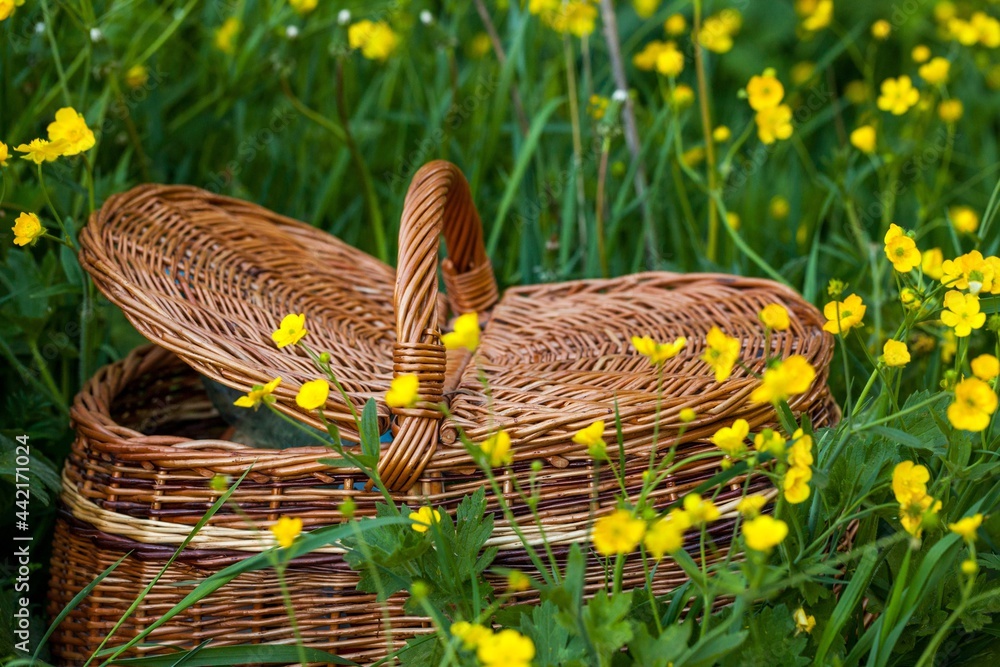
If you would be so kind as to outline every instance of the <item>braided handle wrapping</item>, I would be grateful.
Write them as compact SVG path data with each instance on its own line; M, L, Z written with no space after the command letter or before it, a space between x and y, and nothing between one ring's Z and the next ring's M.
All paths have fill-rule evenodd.
M424 166L416 173L406 196L399 235L399 259L395 286L396 340L393 356L394 376L410 373L419 377L421 402L411 408L392 408L396 418L393 441L382 453L378 469L386 486L393 491L406 491L417 481L437 446L442 414L435 406L442 401L446 370L446 355L437 326L438 290L437 270L440 236L444 235L448 256L441 265L450 306L455 313L488 311L498 299L498 289L483 241L481 223L466 179L454 163L435 161Z

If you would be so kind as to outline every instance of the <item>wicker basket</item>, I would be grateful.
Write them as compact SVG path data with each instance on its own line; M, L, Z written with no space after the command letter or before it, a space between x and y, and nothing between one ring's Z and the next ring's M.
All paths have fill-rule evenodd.
M144 349L99 372L73 405L79 435L64 474L65 525L54 556L52 605L58 608L125 551L134 550L121 577L100 587L61 627L55 650L71 663L98 639L219 495L209 484L213 475L252 472L232 497L242 511L220 510L192 545L194 553L179 581L268 546L246 524L246 515L264 527L282 515L300 516L308 528L341 523L338 505L350 495L362 516L373 514L376 495L359 489L359 473L320 464L325 448L257 449L222 439L224 429L193 370L240 390L280 375L279 408L310 424L315 417L297 410L292 397L301 383L316 376L309 359L296 347L275 350L269 333L287 312L306 312L311 347L332 352L336 371L356 408L372 397L378 402L381 429L394 435L379 458L382 477L401 503L432 504L449 511L484 482L457 439L459 427L478 442L500 425L511 433L514 465L498 473L505 496L515 502L514 478L525 478L533 461L542 460L540 511L547 539L561 555L572 542L586 541L593 516L609 511L618 485L605 469L594 484L594 462L570 436L598 418L613 423L617 403L626 442L625 485L630 492L639 490L654 441L658 375L630 346L631 335L687 336L690 346L664 365L658 448L678 440L682 407L694 407L699 415L679 439L681 460L710 448L709 435L740 417L756 428L775 425L774 409L746 401L757 380L741 368L720 385L700 358L706 331L717 325L743 341L741 357L750 368L762 371L765 341L756 314L766 303L782 303L791 314L791 328L772 336L772 345L787 355L802 354L820 371L811 391L793 399L792 409L822 427L840 416L825 384L833 339L821 331L822 316L792 291L770 281L720 275L659 273L511 289L499 300L466 181L453 165L438 161L420 169L408 194L401 225L399 271L392 269L322 233L249 204L186 187L145 186L109 200L81 235L81 260L99 287L148 338L167 349ZM207 602L208 608L160 628L164 640L190 647L205 638L199 618L209 616L228 631L214 634L214 643L291 640L279 604L254 603L264 621L247 611L238 594ZM386 651L380 606L359 594L334 548L320 567L343 575L319 577L358 604L348 644L335 632L309 637L310 644L365 661ZM475 365L465 356L445 352L439 341L448 303L452 313L478 311L485 326ZM652 493L654 502L664 507L718 472L713 461L691 461ZM407 410L387 409L382 398L395 373L417 372L426 403ZM500 547L497 566L531 568L511 527L498 514L492 543ZM356 431L347 406L332 396L324 410L349 437ZM684 579L669 560L656 572L655 591L665 593ZM306 597L318 628L342 617L326 601ZM730 517L743 480L737 478L718 495L725 515ZM393 618L396 640L427 629L419 620ZM437 291L438 237L443 232L449 254L442 267L447 298ZM718 522L713 558L725 556L730 525ZM532 543L543 539L523 506L514 509ZM159 585L154 589L163 605L181 600L183 590ZM626 564L626 586L644 580L639 561ZM602 586L605 570L593 559L587 588ZM302 592L317 586L311 564L299 573ZM447 401L453 417L446 421L428 403ZM255 587L273 594L276 581L257 581ZM490 404L478 377L484 372L492 391ZM114 643L138 631L129 626Z

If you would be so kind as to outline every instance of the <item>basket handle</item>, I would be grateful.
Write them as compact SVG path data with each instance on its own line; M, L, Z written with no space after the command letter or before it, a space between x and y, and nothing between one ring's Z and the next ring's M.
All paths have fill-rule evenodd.
M437 270L440 236L444 236L449 256L441 262L449 304L455 313L485 312L498 300L498 289L483 241L481 222L465 177L453 163L439 160L424 165L415 175L406 196L399 235L399 257L395 289L396 337L393 358L394 376L409 373L418 375L422 401L412 408L392 408L397 418L392 442L382 453L378 469L386 486L394 491L406 491L418 480L437 446L442 415L435 406L442 401L446 371L446 356L438 328L438 287Z

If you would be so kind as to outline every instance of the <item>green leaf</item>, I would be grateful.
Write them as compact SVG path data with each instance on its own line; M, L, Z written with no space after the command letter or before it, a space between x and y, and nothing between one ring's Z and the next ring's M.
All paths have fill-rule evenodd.
M544 601L540 605L530 608L530 616L526 611L521 615L520 631L534 642L536 653L533 663L536 667L555 667L573 659L582 659L586 657L585 647L582 641L572 636L569 631L560 624L557 618L559 611L555 604L550 601Z
M115 665L133 665L137 667L170 667L181 664L185 667L199 667L232 666L250 664L256 665L279 664L298 664L302 655L310 662L330 663L340 665L357 665L358 663L315 648L272 644L254 644L203 648L189 658L184 657L195 652L181 652L158 656L145 656L134 658L116 660Z
M818 664L823 664L827 653L844 626L852 616L861 611L860 604L868 588L876 567L882 559L877 548L873 546L865 550L860 562L851 577L850 582L841 594L839 601L827 623L817 649L815 660Z
M676 661L686 649L691 631L691 626L687 624L676 624L667 627L658 637L653 637L645 625L639 625L635 628L634 637L629 645L629 651L634 659L634 664L646 667L668 667Z
M606 590L599 590L583 609L582 619L590 640L601 660L608 660L633 637L632 627L626 617L631 607L632 595L633 591L618 593L609 596Z
M361 447L363 454L371 460L371 463L365 462L364 465L368 465L373 467L377 466L378 460L380 453L380 435L378 429L378 419L376 403L373 398L369 398L364 407L361 418L361 431L360 435L361 443Z
M807 635L795 635L795 625L792 614L784 603L773 607L765 607L749 619L750 639L742 643L739 648L726 656L722 663L726 667L741 667L745 665L778 665L790 667L804 667L810 660L802 655L808 643Z

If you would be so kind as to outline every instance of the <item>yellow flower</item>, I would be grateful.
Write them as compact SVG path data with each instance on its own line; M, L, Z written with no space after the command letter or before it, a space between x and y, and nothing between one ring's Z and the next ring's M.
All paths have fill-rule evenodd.
M813 458L812 454L813 440L811 435L804 433L803 429L799 428L792 434L793 444L789 451L788 464L794 467L807 468L813 464Z
M6 167L8 161L10 157L9 149L6 143L0 142L0 167Z
M775 195L770 201L769 206L769 213L776 220L781 221L787 218L790 212L790 205L787 199L779 195Z
M889 77L881 83L881 94L876 102L879 109L890 112L895 115L903 115L919 101L919 91L913 87L912 82L909 76L903 75L895 79Z
M598 13L598 8L586 0L571 0L562 5L557 11L550 15L549 22L551 27L556 31L564 34L568 33L580 38L588 36L595 30Z
M412 408L419 399L419 380L416 374L407 373L394 377L391 383L390 388L385 395L385 401L387 406L391 408Z
M755 119L758 132L758 136L762 143L769 145L779 140L789 139L793 132L793 127L791 123L792 115L791 107L783 104L773 108L766 108L756 112Z
M917 464L911 461L903 461L895 466L892 479L892 487L896 501L901 504L909 503L914 498L923 497L927 492L927 483L930 478L929 471L925 466Z
M951 260L945 260L941 266L942 275L940 279L945 286L961 290L967 289L974 294L978 294L984 288L988 291L992 290L995 271L995 264L984 258L980 252L975 250Z
M679 76L683 70L684 66L684 57L682 52L678 50L674 42L670 41L660 50L656 58L656 70L664 76L675 77Z
M824 315L828 321L824 324L823 329L832 334L845 334L853 328L862 325L862 321L866 311L866 307L861 298L855 294L851 294L843 302L831 301L824 306Z
M875 127L871 125L863 125L852 131L850 135L850 144L863 153L871 154L875 153L877 146L877 135Z
M978 572L979 568L977 561L973 559L967 559L962 562L960 567L962 572L967 575L973 575Z
M589 455L594 458L603 459L607 458L606 451L606 444L603 438L603 434L605 429L605 421L599 420L580 430L573 435L572 440L574 443L586 446Z
M485 639L492 636L492 632L489 629L477 624L472 624L465 621L459 621L452 624L450 631L452 635L460 639L464 650L474 650Z
M125 82L129 87L135 89L143 87L149 81L149 72L147 67L141 64L137 64L132 66L126 71L124 76Z
M892 28L891 24L888 21L881 19L874 22L871 27L871 34L876 40L883 41L888 38L891 32Z
M632 3L637 15L641 18L646 19L654 15L658 9L660 4L660 0L633 0Z
M220 27L216 29L214 36L214 44L217 49L227 54L233 54L235 51L237 38L242 29L242 25L240 21L237 17L233 16L226 19Z
M921 264L922 259L921 252L917 249L915 241L910 237L897 225L891 224L884 238L884 252L896 271L900 273L907 273Z
M411 527L414 531L421 533L426 533L432 525L440 522L441 518L440 512L431 506L424 506L415 511L411 511L408 516L412 522Z
M799 86L803 85L812 78L816 70L816 63L809 61L802 61L795 64L790 71L790 78L793 84Z
M997 408L998 402L997 394L993 391L987 383L977 378L966 378L957 384L955 388L955 401L948 406L947 417L954 428L974 432L984 431L989 425L991 417Z
M33 213L22 212L15 221L15 225L11 228L15 235L14 244L20 246L24 246L32 244L45 233L45 229L41 224L39 217Z
M271 333L272 339L279 349L296 343L307 334L305 327L305 314L289 314L283 318L278 329Z
M694 90L689 86L685 84L677 84L670 93L668 101L675 109L682 109L688 107L694 102L695 98Z
M63 155L63 146L62 142L51 142L47 140L39 138L33 140L27 144L21 144L14 149L27 155L21 156L39 165L45 162L52 161Z
M793 614L793 618L796 626L796 634L804 633L808 634L812 632L816 624L815 616L811 615L807 615L803 607L799 607Z
M900 300L907 309L915 310L919 308L923 302L918 292L912 288L908 287L904 287L900 292Z
M994 356L990 354L982 354L971 361L971 369L974 375L979 379L987 382L994 379L1000 375L1000 361Z
M778 362L765 370L760 385L750 394L750 402L755 403L771 403L775 405L786 400L792 396L804 393L809 390L816 375L815 369L803 355L793 355L782 361Z
M941 120L948 124L953 124L962 118L964 111L963 103L957 99L942 100L938 106L938 114Z
M301 15L305 15L315 10L318 4L318 0L288 0L290 5L294 11Z
M931 49L925 45L916 45L911 52L911 57L916 64L925 63L931 56Z
M0 21L6 20L8 18L14 13L15 8L23 5L26 0L0 0Z
M807 500L810 494L810 490L809 483L812 477L812 468L795 466L788 469L785 474L782 484L785 500L791 504L798 504Z
M975 211L970 207L966 206L953 206L948 209L948 216L957 231L970 234L975 233L979 224L979 217Z
M683 508L693 527L705 523L710 523L716 520L720 517L720 512L711 499L704 499L698 494L692 493L685 496L683 500Z
M909 502L900 504L900 520L903 527L907 532L915 537L919 537L922 531L923 523L926 516L936 514L940 509L942 505L941 501L935 499L927 494L922 496L912 498Z
M933 280L940 280L943 275L943 251L939 248L932 248L923 252L921 266L923 273Z
M754 440L754 447L756 451L763 453L770 453L775 456L784 455L786 442L778 431L768 428L755 435Z
M533 15L546 16L552 12L558 10L561 5L561 0L529 0L528 7L529 12Z
M767 497L761 494L751 494L740 499L737 504L737 510L745 517L752 518L758 515L768 501Z
M685 17L681 14L672 14L664 23L664 29L667 34L673 36L678 36L684 34L687 29L687 22Z
M854 104L861 104L867 101L869 96L869 89L863 80L855 80L848 82L844 89L844 95L847 100Z
M507 577L507 590L514 592L522 592L531 588L531 581L529 577L519 570L512 570Z
M710 51L720 54L726 53L732 49L734 35L741 29L742 17L736 9L726 9L718 14L707 17L703 22L697 37L699 44Z
M487 33L483 32L479 32L470 40L466 47L466 51L469 56L474 59L480 59L489 54L492 48L492 43Z
M947 29L952 38L955 39L965 46L970 46L975 44L979 38L979 34L977 29L970 21L966 21L958 18L952 18L947 21Z
M590 97L587 109L587 113L595 120L599 120L603 118L610 102L609 98L594 94Z
M711 440L718 447L731 456L734 456L746 449L745 440L749 433L749 425L747 421L743 419L737 419L731 427L723 427L716 431Z
M727 336L717 327L713 326L706 336L706 349L701 359L714 371L716 382L722 382L730 377L734 365L738 358L742 342L736 338Z
M272 394L275 389L280 385L282 378L278 377L264 385L254 385L247 394L238 398L233 404L238 407L257 409L263 403L274 403L276 399Z
M455 349L464 348L472 352L476 350L479 344L480 332L479 321L477 313L471 312L459 316L455 321L453 331L442 335L441 340L446 349Z
M655 40L648 43L644 46L643 50L633 56L633 65L638 69L645 71L651 71L656 68L659 55L666 47L666 42Z
M987 319L985 313L980 312L980 306L979 297L974 294L965 294L959 291L952 290L945 294L944 304L945 308L941 314L941 321L947 326L951 327L958 338L970 336L972 330L981 328Z
M789 314L786 308L780 304L776 303L767 304L758 314L758 318L769 329L780 331L786 331L790 326L790 321Z
M369 20L361 20L348 27L348 42L351 49L360 49L363 56L370 60L385 61L390 57L397 47L399 42L398 36L385 21L373 22Z
M712 135L713 140L717 143L723 143L727 141L731 138L731 132L730 128L724 125L720 125L713 130Z
M817 32L828 26L832 22L834 5L832 0L797 0L796 5L796 10L802 19L801 27L808 32Z
M665 554L677 552L683 547L685 530L691 526L686 513L675 510L665 516L654 521L646 532L643 540L645 547L656 560L662 559Z
M743 526L742 531L747 547L756 551L767 553L784 540L788 532L788 527L786 523L767 515L762 515L746 522Z
M638 353L648 358L651 364L658 365L674 357L685 347L687 342L685 337L680 337L669 343L661 343L654 341L649 336L638 337L634 335L631 339L632 344Z
M976 532L981 525L983 520L983 516L980 512L971 516L965 517L954 523L948 524L948 529L952 532L960 536L964 540L970 543L976 540Z
M948 21L956 16L957 10L955 3L950 0L939 0L935 5L933 9L934 19L939 23L947 23Z
M279 520L270 527L270 529L280 547L287 548L291 546L298 535L302 532L303 522L301 518L291 518L283 515Z
M511 445L511 439L508 433L504 430L500 430L490 436L479 446L486 456L490 466L495 467L510 464L512 460Z
M928 84L935 85L940 85L947 82L950 68L950 63L946 58L940 57L935 57L918 69L919 74Z
M633 516L632 512L624 509L617 509L613 513L603 516L595 521L593 529L592 538L595 549L604 556L609 556L629 553L635 550L645 534L646 526L644 521Z
M327 400L329 393L329 383L324 379L317 379L312 381L304 383L301 387L296 397L296 404L300 407L307 410L315 410L324 406Z
M784 96L784 88L780 81L770 72L766 72L762 75L752 76L746 87L746 91L749 104L756 111L775 108L780 104Z
M991 49L1000 46L1000 21L988 15L981 11L976 11L971 18L970 23L977 35L977 40L981 45Z
M505 629L497 633L486 636L481 639L478 646L477 656L484 667L530 667L531 662L535 655L535 648L532 641L515 630L511 629Z
M904 342L890 339L885 344L883 350L883 359L886 365L890 367L901 367L910 362L911 357L906 345Z

